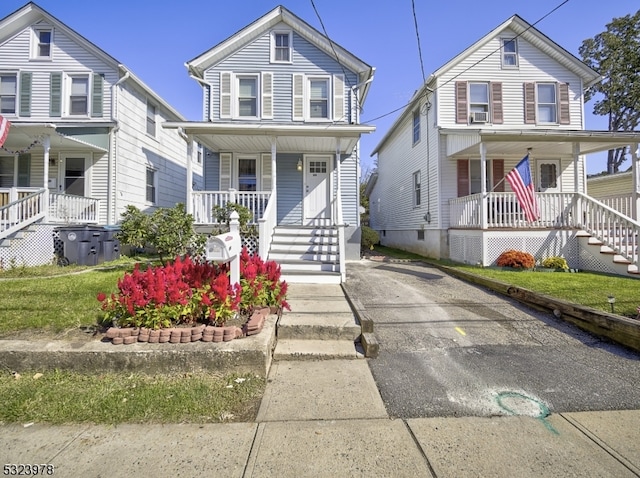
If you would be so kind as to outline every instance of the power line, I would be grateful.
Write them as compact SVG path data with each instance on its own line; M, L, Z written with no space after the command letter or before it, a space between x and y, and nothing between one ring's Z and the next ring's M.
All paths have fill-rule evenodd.
M415 8L415 0L412 0L412 10L415 30L417 41L418 50L421 69L423 81L424 84L426 81L425 71L424 68L422 52L417 19Z
M502 47L501 46L491 52L471 65L452 77L441 85L438 86L431 91L433 92L437 91L440 87L444 86L460 76L461 75L485 60L495 53L500 51ZM516 35L513 39L515 40L553 13L569 1L570 0L564 0L563 2L554 8L535 22L531 24L522 32ZM400 110L404 109L412 103L414 98L412 96L412 100L402 106L377 117L362 122L365 123L370 123L376 121L392 114ZM424 72L423 75L423 82L425 82L424 77Z

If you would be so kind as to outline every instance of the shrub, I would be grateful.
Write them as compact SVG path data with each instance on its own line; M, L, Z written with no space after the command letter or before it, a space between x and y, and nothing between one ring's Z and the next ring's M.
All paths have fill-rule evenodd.
M373 249L373 246L379 243L379 233L367 226L362 226L361 237L361 247L364 249Z
M214 217L219 223L224 224L229 228L230 220L230 216L233 211L237 212L239 217L238 219L239 223L240 231L244 233L250 232L252 228L248 224L253 218L253 214L250 209L240 204L228 202L223 206L216 205L213 209L213 213Z
M568 264L564 258L559 256L553 256L544 259L541 264L543 268L561 269L565 270L569 269Z
M499 256L496 262L499 267L507 267L529 269L534 267L535 263L535 259L533 255L527 252L520 251L511 249L504 252Z

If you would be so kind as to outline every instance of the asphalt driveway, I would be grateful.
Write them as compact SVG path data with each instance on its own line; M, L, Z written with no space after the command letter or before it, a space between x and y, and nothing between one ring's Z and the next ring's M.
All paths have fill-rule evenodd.
M640 409L640 355L581 331L549 314L532 309L510 299L452 277L436 268L418 263L392 263L363 260L349 263L346 287L348 294L359 301L374 324L374 332L380 344L379 357L368 362L390 416L401 418L448 416L469 416L522 415L544 418L547 414L578 411Z

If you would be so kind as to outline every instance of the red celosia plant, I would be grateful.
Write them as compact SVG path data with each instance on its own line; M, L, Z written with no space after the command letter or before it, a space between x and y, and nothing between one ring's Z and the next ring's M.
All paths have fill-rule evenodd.
M511 249L504 252L499 256L496 262L497 266L503 267L507 267L529 269L535 267L535 259L533 255L527 252L520 251Z
M157 329L183 323L194 323L198 321L204 321L221 326L237 312L240 299L240 285L230 285L227 266L220 267L210 263L195 263L188 257L183 260L177 258L172 264L156 267L149 267L143 272L137 264L131 273L127 273L118 282L119 293L108 296L103 293L98 294L98 300L102 303L101 308L106 312L105 319L121 326L147 327Z
M288 285L285 281L280 279L281 275L281 267L274 261L263 261L258 255L252 256L248 253L247 248L243 248L240 259L241 293L242 297L241 302L241 308L246 311L258 306L271 306L290 310L290 307L286 300Z

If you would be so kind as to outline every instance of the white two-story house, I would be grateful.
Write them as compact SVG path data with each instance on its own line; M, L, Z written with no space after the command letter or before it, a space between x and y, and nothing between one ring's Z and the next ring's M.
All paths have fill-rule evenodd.
M0 114L11 123L8 136L0 149L0 262L6 267L11 264L34 265L52 262L54 255L54 230L62 224L115 225L128 204L145 211L186 202L187 153L188 143L178 130L165 130L160 125L166 121L184 121L183 117L124 65L35 4L31 2L0 20ZM191 181L198 186L202 181L202 166L194 156Z
M199 225L205 226L214 222L212 207L233 201L253 210L254 220L259 226L260 256L278 261L287 280L313 282L327 281L340 282L345 276L345 259L358 259L360 252L359 188L359 136L374 131L374 126L360 125L360 112L373 78L374 69L283 7L279 6L230 37L186 63L189 74L202 86L204 118L199 122L168 122L163 126L170 130L180 128L191 138L204 145L204 190L190 192L189 210Z
M597 73L516 14L430 75L374 150L373 155L377 155L377 170L367 188L370 200L370 223L380 234L382 244L412 251L434 258L445 258L473 264L492 265L503 251L510 249L528 251L538 259L556 255L564 256L572 267L610 272L637 272L637 224L586 195L585 155L627 145L636 152L640 134L585 130L584 91L602 78ZM505 177L528 154L540 217L534 221L527 220ZM634 157L633 167L637 168L638 158Z

